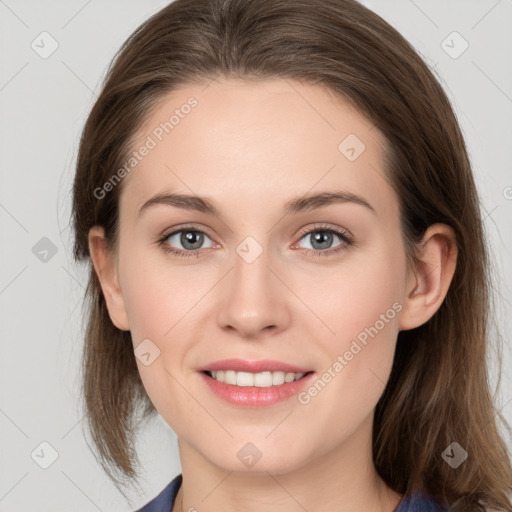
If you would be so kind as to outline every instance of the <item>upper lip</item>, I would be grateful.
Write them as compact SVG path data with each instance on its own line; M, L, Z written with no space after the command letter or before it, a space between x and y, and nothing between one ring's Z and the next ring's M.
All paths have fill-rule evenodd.
M267 371L282 371L286 373L306 373L312 370L310 370L276 360L245 360L235 358L216 361L208 364L201 368L200 371L234 370L244 372L257 373Z

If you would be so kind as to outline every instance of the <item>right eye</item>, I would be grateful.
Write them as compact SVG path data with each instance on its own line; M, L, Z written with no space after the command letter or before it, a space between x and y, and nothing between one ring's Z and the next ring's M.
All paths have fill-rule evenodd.
M194 255L198 256L201 248L205 240L205 237L211 240L203 231L190 227L185 227L165 235L158 241L164 252L173 254L182 257L189 257ZM180 245L184 248L176 248L175 245Z

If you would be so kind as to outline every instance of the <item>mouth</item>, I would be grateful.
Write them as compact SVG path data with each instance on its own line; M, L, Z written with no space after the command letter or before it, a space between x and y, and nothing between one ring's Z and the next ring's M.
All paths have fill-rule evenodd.
M215 369L211 370L204 369L198 372L202 379L207 389L217 397L233 406L253 408L265 408L291 399L307 386L312 384L315 377L315 371L295 372L278 370L253 372Z
M201 372L213 380L222 383L233 386L244 387L258 387L263 388L283 386L283 385L303 379L313 373L313 371L303 372L265 371L259 373L230 370L205 370Z

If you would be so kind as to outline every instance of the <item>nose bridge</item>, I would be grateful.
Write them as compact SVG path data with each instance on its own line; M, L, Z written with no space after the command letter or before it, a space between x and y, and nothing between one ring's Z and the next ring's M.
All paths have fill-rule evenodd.
M229 326L238 330L243 336L253 336L263 329L271 327L275 330L279 330L285 327L290 317L283 286L274 274L275 269L270 270L273 266L270 250L265 247L252 237L246 237L235 249L232 261L233 269L229 278L225 284L223 300L218 317L219 325L224 328Z

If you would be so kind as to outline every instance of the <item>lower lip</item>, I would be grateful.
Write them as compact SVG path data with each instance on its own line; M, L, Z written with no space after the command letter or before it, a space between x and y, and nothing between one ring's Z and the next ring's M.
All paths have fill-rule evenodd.
M220 382L201 371L200 374L207 385L212 392L229 403L237 406L246 407L258 408L270 406L289 399L301 391L311 380L314 376L314 371L308 374L298 380L280 385L267 387L257 387L253 386L247 387L232 385Z

